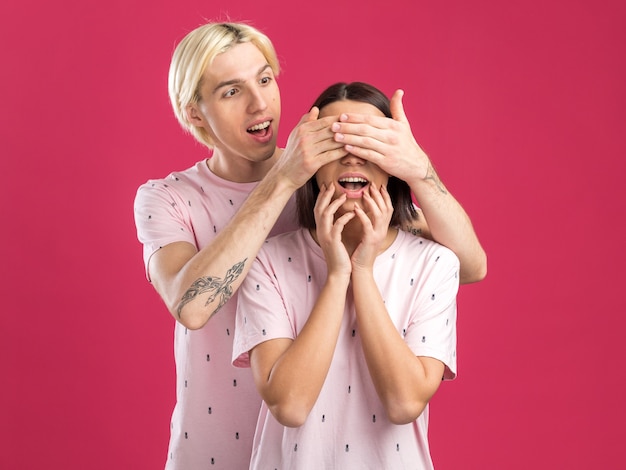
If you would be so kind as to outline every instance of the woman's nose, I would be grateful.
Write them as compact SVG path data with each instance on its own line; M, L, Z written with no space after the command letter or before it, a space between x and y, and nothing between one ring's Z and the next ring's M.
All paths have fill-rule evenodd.
M366 160L362 158L356 156L352 154L348 153L348 154L340 159L341 163L345 165L362 165L366 163Z

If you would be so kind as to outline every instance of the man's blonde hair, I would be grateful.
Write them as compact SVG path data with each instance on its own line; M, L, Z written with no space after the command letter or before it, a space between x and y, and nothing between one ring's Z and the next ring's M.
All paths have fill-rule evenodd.
M169 70L168 89L170 100L176 117L183 128L190 133L201 143L212 149L213 143L210 137L204 129L194 126L189 122L186 111L188 106L199 101L199 87L205 70L210 66L217 55L225 52L235 45L249 42L255 45L265 57L277 77L280 70L279 62L273 45L267 36L252 26L242 23L222 22L224 23L209 23L199 27L187 34L178 45L173 54Z

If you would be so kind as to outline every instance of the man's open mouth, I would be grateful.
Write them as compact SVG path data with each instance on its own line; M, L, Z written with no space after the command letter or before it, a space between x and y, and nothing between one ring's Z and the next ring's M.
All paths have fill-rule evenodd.
M247 129L247 132L252 134L263 135L267 133L270 125L271 123L270 121L266 121L261 123L260 123L253 126Z

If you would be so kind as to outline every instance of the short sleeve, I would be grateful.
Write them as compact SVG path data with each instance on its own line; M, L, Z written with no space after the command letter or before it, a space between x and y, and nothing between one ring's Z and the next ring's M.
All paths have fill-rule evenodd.
M454 253L444 247L440 246L431 252L426 264L426 279L410 320L405 337L406 342L416 356L428 356L442 361L445 365L444 379L455 379L457 370L456 351L456 324L457 310L456 297L459 285L459 262Z
M262 247L248 274L239 289L238 296L235 333L232 358L234 367L250 367L248 352L260 343L273 339L282 338L296 339L296 331L289 316L281 291L277 283L272 264L267 261L267 257Z
M165 180L150 181L139 187L134 202L134 215L138 239L143 245L143 257L146 271L146 275L149 280L148 267L151 256L159 249L173 242L184 241L196 245L194 234L188 211L186 209L183 201L176 193L173 187Z

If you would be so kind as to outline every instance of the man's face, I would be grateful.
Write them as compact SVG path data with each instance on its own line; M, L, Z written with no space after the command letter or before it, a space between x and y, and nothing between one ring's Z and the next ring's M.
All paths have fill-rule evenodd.
M352 211L356 200L363 207L362 199L364 191L369 191L369 186L373 185L378 188L388 183L389 175L378 166L364 159L349 154L344 157L322 166L315 175L318 185L334 186L335 190L333 200L346 193L347 200L338 214L348 211ZM380 110L369 103L347 100L332 102L320 110L319 118L330 116L338 116L342 113L350 113L368 115L385 116Z
M225 52L216 56L213 62L206 70L200 85L200 99L192 111L196 117L195 124L204 127L214 142L214 157L230 159L243 159L252 162L264 161L272 156L275 150L280 114L280 93L272 70L264 56L256 46L251 43L243 43L234 46Z

